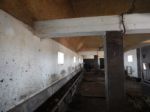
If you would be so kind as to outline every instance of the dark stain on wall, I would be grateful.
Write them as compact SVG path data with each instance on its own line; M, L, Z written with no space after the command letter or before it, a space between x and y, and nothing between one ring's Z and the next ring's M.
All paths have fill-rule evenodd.
M11 78L8 80L13 81L13 79Z
M4 79L1 79L0 82L3 83L4 81Z
M21 95L19 99L21 100L26 98L28 96L25 94L23 95Z
M36 91L30 91L20 96L19 99L21 100L26 98L35 92Z
M15 62L15 59L12 59L12 62Z
M66 73L65 69L64 71L63 69L60 73L61 75L65 75Z
M51 74L51 78L52 82L57 80L58 79L57 74L53 73L55 74Z

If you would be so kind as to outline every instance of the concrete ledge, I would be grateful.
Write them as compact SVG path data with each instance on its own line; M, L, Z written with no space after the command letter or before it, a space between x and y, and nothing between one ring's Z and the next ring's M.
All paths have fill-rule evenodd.
M61 112L66 112L67 108L68 108L68 104L71 103L73 97L77 90L77 89L79 86L83 78L83 75L81 71L80 75L72 84L67 90L65 94L64 94L56 105L51 111L52 112L58 112L56 111ZM71 81L73 79L72 77Z
M56 81L50 86L46 89L35 95L29 99L22 103L9 110L8 112L32 112L36 109L50 97L54 94L63 86L78 73L81 71L79 70L78 70L74 72L69 75L68 75L60 80Z

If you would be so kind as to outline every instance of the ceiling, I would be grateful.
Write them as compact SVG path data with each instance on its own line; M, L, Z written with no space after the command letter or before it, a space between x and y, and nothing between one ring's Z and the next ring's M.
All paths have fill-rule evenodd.
M150 12L150 0L134 0L134 4L132 4L132 0L0 0L0 8L7 12L18 19L31 26L32 27L35 21L46 20L62 18L84 17L94 16L113 15L120 14L129 10L133 13L146 13ZM77 52L81 51L94 50L98 49L98 48L103 46L103 38L101 37L77 37L73 38L65 37L63 38L58 38L53 40L55 40L69 48ZM124 48L127 50L135 47L143 41L150 39L150 35L148 34L141 35L143 34L139 35L126 35L124 38Z

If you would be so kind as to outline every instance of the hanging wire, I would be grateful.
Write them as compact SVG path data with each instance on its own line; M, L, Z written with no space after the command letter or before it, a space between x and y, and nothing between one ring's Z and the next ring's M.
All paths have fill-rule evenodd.
M121 23L123 27L123 37L126 33L126 29L124 20L124 16L125 14L129 14L133 13L133 12L135 9L135 4L136 0L132 0L131 4L128 10L125 12L121 14Z
M124 14L122 12L121 17L121 23L123 27L123 37L126 33L126 29L124 19Z
M133 12L135 9L135 4L136 0L132 0L130 7L127 11L126 13L128 14L133 13Z

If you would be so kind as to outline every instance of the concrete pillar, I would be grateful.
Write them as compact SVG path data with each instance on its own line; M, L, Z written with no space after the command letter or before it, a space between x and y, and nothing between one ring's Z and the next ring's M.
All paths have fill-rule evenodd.
M141 48L137 48L137 64L138 72L138 76L139 82L142 78L142 72L141 67L142 69L141 59L142 61L141 56Z
M108 106L108 110L112 112L121 112L119 111L123 109L125 95L124 86L124 71L123 54L123 37L121 32L117 31L113 31L109 32L106 32L106 37L104 41L105 49L105 72L106 90L106 94Z

